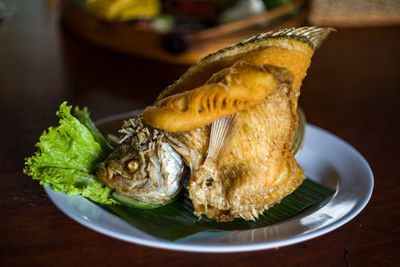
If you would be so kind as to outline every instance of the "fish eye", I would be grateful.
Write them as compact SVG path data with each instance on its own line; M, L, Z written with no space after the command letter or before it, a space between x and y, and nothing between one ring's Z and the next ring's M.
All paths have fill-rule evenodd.
M138 170L139 166L139 164L137 160L130 160L132 161L128 162L127 167L130 170L128 171L135 172Z

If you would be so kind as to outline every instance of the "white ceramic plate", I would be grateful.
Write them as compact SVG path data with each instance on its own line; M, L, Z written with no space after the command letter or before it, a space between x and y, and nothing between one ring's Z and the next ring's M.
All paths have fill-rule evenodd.
M341 226L351 220L365 207L371 196L373 187L373 175L369 165L359 152L339 138L313 125L307 124L303 148L297 156L298 163L305 169L307 176L324 185L336 190L335 194L315 207L287 221L272 226L251 230L231 232L213 232L201 233L173 242L158 238L145 233L80 196L69 196L63 193L54 192L49 185L45 187L46 192L57 207L67 215L76 221L96 231L112 237L130 242L153 247L185 251L206 252L227 252L250 251L280 247L297 243L325 234ZM121 125L120 119L128 114L122 115L100 122L100 129L103 122L110 127L110 123L117 127Z

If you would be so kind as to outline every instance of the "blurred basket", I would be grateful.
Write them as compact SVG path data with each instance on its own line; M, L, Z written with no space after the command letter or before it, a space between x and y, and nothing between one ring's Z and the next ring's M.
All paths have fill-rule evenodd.
M367 1L363 0L311 0L309 4L310 8L309 18L309 22L314 25L341 27L356 27L379 26L393 26L400 25L400 0L371 0Z
M179 33L174 33L166 34L153 30L149 30L141 28L134 24L119 22L113 22L104 20L97 17L71 0L63 0L61 7L61 16L62 22L68 29L87 40L97 45L128 54L132 55L171 63L186 64L192 64L207 55L220 49L261 32L275 30L279 28L297 27L303 25L306 19L304 15L299 11L305 0L295 0L286 4L254 16L239 21L233 22L202 30ZM179 49L169 49L168 44L177 44ZM272 24L278 22L279 20L280 24Z

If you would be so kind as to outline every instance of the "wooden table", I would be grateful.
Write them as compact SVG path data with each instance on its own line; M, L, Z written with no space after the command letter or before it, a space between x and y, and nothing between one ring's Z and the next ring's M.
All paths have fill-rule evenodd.
M135 265L152 266L206 265L319 266L346 266L345 250L351 266L399 266L400 244L400 198L399 187L400 167L399 138L400 129L398 100L400 96L400 27L352 29L340 29L330 37L316 54L303 85L300 103L306 113L308 121L333 133L347 141L360 151L371 165L375 178L375 188L369 204L356 218L333 232L299 244L281 248L254 252L227 254L211 254L189 253L156 249L120 241L92 231L70 219L56 208L38 183L22 173L24 158L33 153L35 143L44 129L57 122L55 112L62 101L67 100L72 104L89 107L95 119L143 107L151 103L159 92L186 70L186 66L173 66L123 56L94 47L60 29L52 2L33 1L12 2L16 10L15 15L0 23L0 117L1 121L0 142L0 175L2 184L0 188L1 228L0 266L40 265L51 266L92 266L96 265L131 266Z

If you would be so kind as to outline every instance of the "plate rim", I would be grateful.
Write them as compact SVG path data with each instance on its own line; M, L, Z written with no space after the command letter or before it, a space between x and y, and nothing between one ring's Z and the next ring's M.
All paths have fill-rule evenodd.
M75 215L68 212L65 207L60 204L52 197L52 193L59 193L52 190L51 186L47 185L44 187L47 194L56 207L73 220L95 231L108 236L114 238L131 243L142 245L150 247L170 250L190 252L215 253L223 253L244 252L262 250L291 245L318 237L330 232L342 226L350 221L362 211L368 203L372 195L374 184L374 178L372 170L367 161L359 151L341 138L333 134L326 130L307 122L306 127L306 131L313 128L317 131L334 139L351 150L363 164L368 174L368 181L369 185L367 195L356 208L339 219L315 231L297 236L280 240L265 242L242 244L228 244L224 245L200 244L187 244L178 242L181 240L186 240L192 236L186 237L177 241L170 241L156 237L153 239L128 235L119 232L115 230L102 227L93 224ZM132 111L112 116L96 121L96 124L106 123L118 119L134 114L138 111ZM99 207L98 207L108 214L113 216L123 223L140 231L141 230L126 222L119 217ZM232 232L218 232L217 233L229 234ZM85 200L83 196L78 196ZM248 232L253 230L244 230Z

